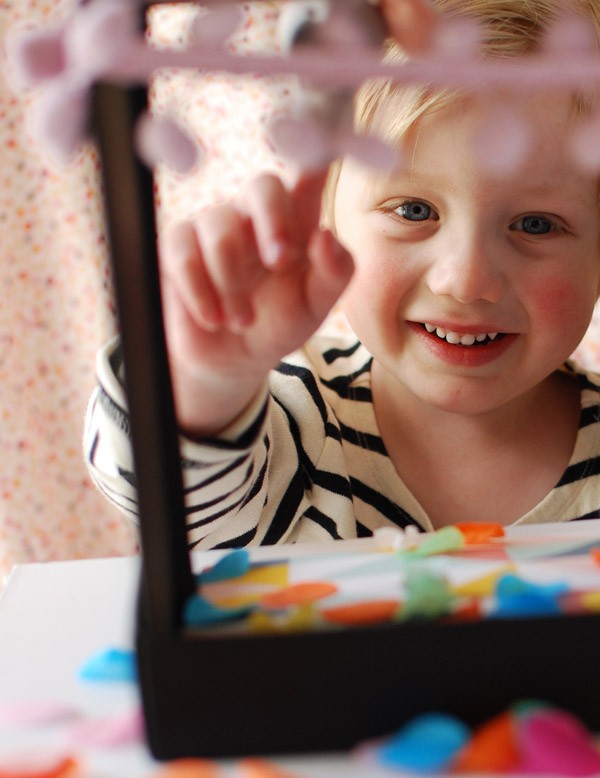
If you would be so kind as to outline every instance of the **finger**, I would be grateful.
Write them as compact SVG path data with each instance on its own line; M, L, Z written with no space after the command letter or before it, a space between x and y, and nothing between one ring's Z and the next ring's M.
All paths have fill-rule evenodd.
M301 236L307 245L313 233L319 226L321 217L323 190L329 171L328 167L317 171L304 172L293 186L292 192L293 206Z
M237 331L252 324L255 314L252 302L253 293L264 278L266 272L260 260L252 223L235 208L229 205L211 207L198 216L197 234L205 266L218 296L225 323L232 330Z
M259 255L265 267L272 270L281 270L297 262L305 252L306 246L302 246L291 194L280 179L273 175L261 175L245 187L236 199L240 211L246 215L252 225Z
M170 228L165 234L161 242L160 259L161 273L176 290L178 299L182 302L191 318L198 326L211 331L218 329L223 325L223 312L219 297L205 266L194 226L188 222L182 222Z
M346 288L354 272L354 263L351 255L339 242L329 230L320 230L314 233L309 250L310 265L305 285L306 302L317 327L322 323Z

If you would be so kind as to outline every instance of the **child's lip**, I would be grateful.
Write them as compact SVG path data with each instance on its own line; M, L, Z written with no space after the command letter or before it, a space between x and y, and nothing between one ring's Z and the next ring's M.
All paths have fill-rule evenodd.
M452 330L448 327L446 332L454 332L463 335L485 334L487 336L479 343L472 343L468 345L449 341L433 332L428 332L423 323L409 320L408 325L432 354L446 363L463 367L474 368L482 367L493 362L508 350L517 337L517 333L506 333L499 330L479 330L479 326L474 330L469 331L462 327ZM487 333L496 333L492 340Z

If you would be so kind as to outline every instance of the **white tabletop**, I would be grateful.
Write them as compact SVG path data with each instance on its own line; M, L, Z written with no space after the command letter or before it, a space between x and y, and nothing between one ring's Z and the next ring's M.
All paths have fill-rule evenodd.
M102 718L135 708L139 703L137 688L129 683L92 683L79 680L78 673L89 658L109 648L131 649L133 642L133 616L139 561L136 557L23 565L15 567L0 601L0 703L43 701L67 704L82 712L84 719ZM151 778L159 766L140 743L104 748L76 747L70 740L74 722L63 722L32 727L0 727L0 766L13 757L34 752L39 754L74 755L82 759L85 778ZM275 763L302 778L357 778L365 776L364 767L340 755L276 758ZM232 763L222 762L223 776L234 775Z

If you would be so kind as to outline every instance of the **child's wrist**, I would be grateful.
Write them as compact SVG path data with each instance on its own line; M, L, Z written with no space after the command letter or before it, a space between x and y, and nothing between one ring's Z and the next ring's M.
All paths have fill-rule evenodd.
M226 378L216 375L209 375L202 378L179 375L174 376L173 384L176 414L179 428L182 434L190 440L198 440L216 436L224 430L230 427L252 404L257 396L262 393L266 380L266 376L230 376Z

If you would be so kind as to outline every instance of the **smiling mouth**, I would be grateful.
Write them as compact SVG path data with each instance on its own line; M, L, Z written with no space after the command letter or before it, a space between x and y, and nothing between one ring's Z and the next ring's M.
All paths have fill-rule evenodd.
M461 333L445 329L441 327L428 323L421 323L421 327L429 334L452 345L473 348L487 346L504 338L506 333L497 332Z

